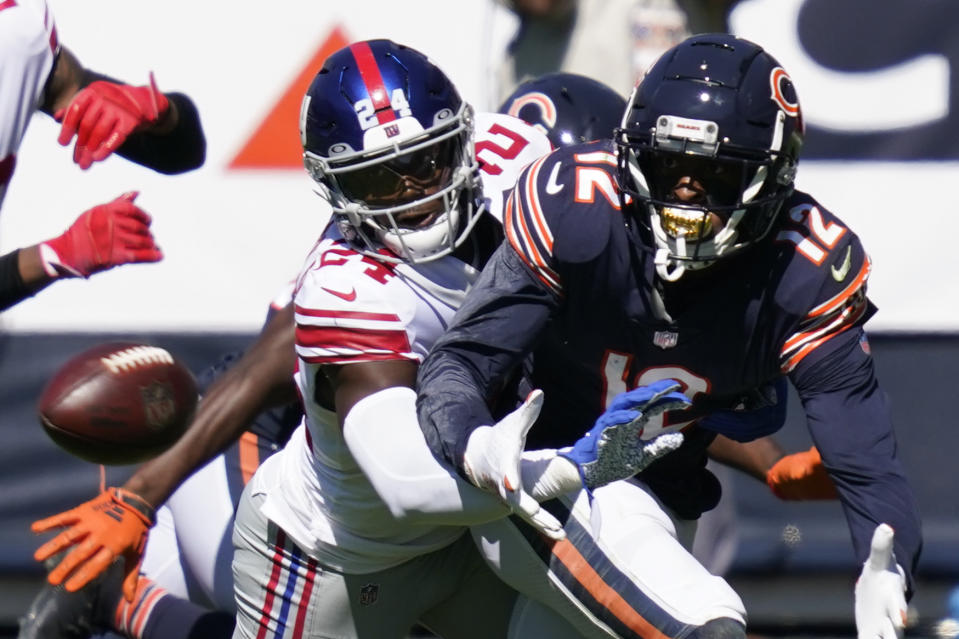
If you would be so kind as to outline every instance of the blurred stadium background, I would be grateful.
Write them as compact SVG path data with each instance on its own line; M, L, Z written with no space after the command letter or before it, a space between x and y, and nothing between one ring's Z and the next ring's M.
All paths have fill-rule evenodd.
M275 291L295 274L326 216L300 164L296 129L299 99L323 56L351 40L386 36L425 51L454 79L466 98L482 109L498 106L492 72L516 23L514 16L495 0L459 0L454 7L438 0L323 2L282 0L272 3L115 0L51 1L61 39L88 66L138 84L153 70L162 89L188 92L198 104L210 144L205 167L184 177L162 177L114 158L83 173L71 164L70 151L55 144L57 125L39 115L26 136L0 221L0 252L60 233L81 210L132 188L142 191L138 202L155 217L154 231L167 256L162 264L122 268L86 281L66 281L0 316L0 582L0 632L10 632L43 577L31 555L38 541L28 530L30 521L86 500L98 490L98 469L57 450L38 426L33 407L46 378L69 357L95 343L117 338L149 341L167 348L197 370L252 338ZM947 191L959 174L959 4L948 0L741 0L730 15L730 29L765 46L795 78L809 131L798 182L858 231L875 262L870 291L881 312L868 325L881 380L892 401L900 448L919 499L926 534L911 636L934 636L934 623L947 616L947 594L959 581L959 500L955 494L957 433L950 400L959 376L959 288L953 238L959 236L959 210ZM735 513L729 577L745 598L754 630L761 636L848 636L852 629L852 584L858 572L839 504L783 504L746 477L731 476L727 492ZM790 451L810 446L795 396L781 440ZM130 469L112 468L109 479L121 482Z

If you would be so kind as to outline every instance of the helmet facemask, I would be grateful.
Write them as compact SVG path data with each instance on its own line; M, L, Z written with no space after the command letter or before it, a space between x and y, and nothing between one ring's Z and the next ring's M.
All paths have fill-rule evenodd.
M736 147L718 140L719 128L716 123L664 115L657 119L655 130L646 135L632 135L620 129L617 138L620 172L624 192L633 200L634 215L653 242L658 276L667 281L677 281L686 271L700 270L761 240L772 227L782 203L792 190L792 177L795 167L781 155Z
M432 127L425 130L410 117L384 126L406 127L399 135L392 133L398 142L385 137L386 145L376 145L370 150L357 152L344 144L331 146L329 157L322 157L307 151L303 157L306 168L320 188L320 194L330 202L334 216L345 238L354 243L359 251L385 261L419 263L437 259L450 253L463 243L484 209L478 194L478 166L472 146L472 112L464 102L457 112L445 109L437 113ZM395 255L384 254L383 245Z

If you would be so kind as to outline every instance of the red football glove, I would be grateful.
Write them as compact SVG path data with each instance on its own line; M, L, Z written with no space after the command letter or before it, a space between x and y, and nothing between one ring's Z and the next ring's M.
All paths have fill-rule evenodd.
M94 161L101 161L122 145L129 135L137 129L155 124L165 115L169 108L169 100L158 89L151 71L149 86L137 87L104 81L93 82L78 93L67 107L56 112L53 117L63 124L57 141L62 145L67 146L75 134L74 161L84 170L89 168Z
M41 562L66 549L73 548L48 575L48 582L55 586L65 582L66 591L75 592L106 570L118 556L125 560L124 597L131 602L134 596L140 567L149 529L155 522L155 512L152 506L134 493L112 486L95 498L77 507L54 516L33 522L31 528L36 534L58 528L67 528L35 551L34 558Z
M163 256L149 229L151 217L133 203L139 193L129 192L108 203L96 206L85 212L60 236L40 244L40 252L46 272L52 277L88 277L93 274L125 263L154 262L161 260Z
M809 450L784 456L766 472L766 481L773 493L782 500L829 500L838 498L836 487L823 465L819 452L814 445Z

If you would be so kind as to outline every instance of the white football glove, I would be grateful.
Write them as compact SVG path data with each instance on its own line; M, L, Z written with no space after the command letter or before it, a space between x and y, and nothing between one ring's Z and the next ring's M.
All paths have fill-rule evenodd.
M858 639L897 639L903 636L907 610L905 598L905 578L902 568L896 563L893 551L894 530L888 525L883 523L877 526L872 539L870 554L855 585L855 617Z
M524 490L521 480L520 461L528 431L539 415L543 401L543 391L533 390L520 407L492 426L481 426L470 434L464 455L464 468L469 481L480 488L496 494L517 514L551 539L559 540L565 538L565 532L560 522L548 512L540 507L539 503Z

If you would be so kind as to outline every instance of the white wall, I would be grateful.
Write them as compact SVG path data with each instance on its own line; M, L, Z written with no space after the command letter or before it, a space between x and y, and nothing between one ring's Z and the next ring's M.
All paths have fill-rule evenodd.
M0 329L18 331L115 330L254 330L273 292L295 273L326 217L303 170L229 170L228 164L337 24L353 39L388 37L425 51L455 80L465 98L481 107L491 107L486 91L489 61L495 58L514 25L491 0L322 1L318 0L233 1L51 0L61 39L88 66L133 83L143 83L152 68L162 89L188 92L199 106L208 141L208 159L202 170L166 178L115 157L82 173L70 160L70 151L56 144L57 125L41 114L35 117L24 143L0 219L0 250L5 251L58 234L83 210L133 188L142 191L138 202L155 217L154 231L167 256L161 264L120 268L85 281L65 281L0 316ZM959 330L959 286L953 279L959 260L949 248L959 234L956 198L922 198L922 184L954 184L959 176L956 163L802 162L797 183L842 217L863 239L876 264L870 290L881 311L869 326L887 330ZM831 113L835 85L827 84L790 41L790 27L802 0L746 0L734 16L734 30L765 45L794 75L806 114ZM944 93L942 86L928 96L912 94L897 107L908 119L910 108L919 113Z

